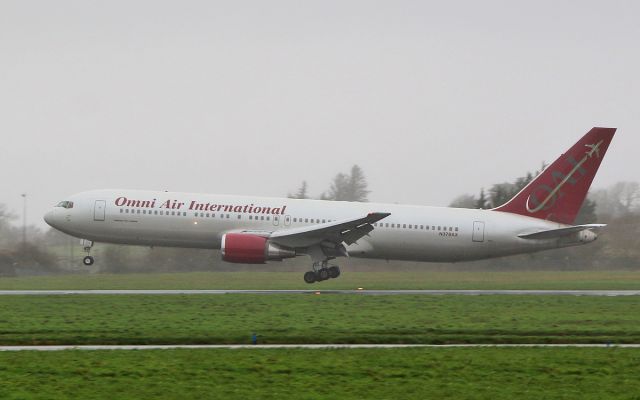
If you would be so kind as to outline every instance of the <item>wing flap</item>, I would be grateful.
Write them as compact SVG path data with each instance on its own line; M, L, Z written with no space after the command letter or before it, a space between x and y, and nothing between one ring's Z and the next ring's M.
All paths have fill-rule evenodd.
M357 240L365 236L370 232L374 230L374 227L370 224L365 224L358 227L343 234L342 237L343 241L348 245L350 245L357 242Z

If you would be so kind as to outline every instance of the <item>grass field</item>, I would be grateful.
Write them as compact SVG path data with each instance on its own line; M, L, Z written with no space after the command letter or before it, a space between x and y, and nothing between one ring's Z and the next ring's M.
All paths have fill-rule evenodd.
M249 343L252 332L257 333L261 343L577 343L640 343L640 302L637 297L513 296L392 296L310 295L154 295L0 296L0 344L148 344Z
M291 349L19 352L0 352L0 399L180 399L187 398L218 399L400 399L640 399L640 349L598 348L408 348L404 349L347 349L321 350ZM310 294L306 295L132 295L0 296L0 344L162 344L249 343L253 332L265 343L640 343L640 302L637 297L519 296L381 296ZM0 289L351 289L361 287L368 289L640 289L640 274L631 272L423 272L345 273L341 278L314 285L303 284L300 273L261 272L104 275L70 275L0 279Z
M98 274L65 275L9 278L0 278L0 290L37 289L230 289L351 289L362 287L366 289L577 289L640 290L640 272L618 271L527 272L523 271L497 272L439 272L429 271L407 272L354 272L346 271L338 278L311 285L304 283L301 272L219 272L144 274L124 274L120 275Z
M552 349L536 348L514 349L495 348L445 349L414 349L288 350L191 350L119 351L9 352L0 354L0 398L5 399L250 399L477 399L640 399L640 351L633 349Z

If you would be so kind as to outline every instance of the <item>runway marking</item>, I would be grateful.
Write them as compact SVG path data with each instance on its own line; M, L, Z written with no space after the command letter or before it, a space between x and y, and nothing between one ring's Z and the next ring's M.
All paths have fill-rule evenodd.
M640 348L640 344L601 344L596 344L446 344L442 345L420 344L286 344L252 345L245 344L237 345L81 345L77 346L71 345L25 346L0 346L0 351L54 351L77 350L93 351L124 350L160 350L183 349L344 349L397 348L428 348L432 349L445 348Z
M183 290L176 290L0 290L0 295L18 295L27 296L50 295L212 295L235 294L255 294L264 295L287 294L305 294L309 295L328 294L338 295L345 294L372 295L499 295L559 295L582 296L640 296L640 290L323 290L317 289L307 290Z

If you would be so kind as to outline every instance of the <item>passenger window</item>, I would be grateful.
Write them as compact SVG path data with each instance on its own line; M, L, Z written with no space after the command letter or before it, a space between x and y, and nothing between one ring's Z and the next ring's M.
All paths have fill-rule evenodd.
M322 223L326 223L326 220L324 219L323 218Z
M238 214L237 218L240 219L241 219L241 214Z
M438 231L442 230L441 229L441 226L438 226Z
M455 227L455 232L458 232L458 227Z
M410 223L408 226L409 229L412 229L412 225Z
M305 223L308 223L308 219L306 217L305 219Z

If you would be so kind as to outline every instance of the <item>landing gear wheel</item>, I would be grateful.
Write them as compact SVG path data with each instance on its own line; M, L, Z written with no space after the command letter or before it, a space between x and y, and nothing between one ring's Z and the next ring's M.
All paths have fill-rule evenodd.
M94 264L94 259L90 254L91 249L93 246L94 242L86 239L82 239L81 242L87 255L83 258L83 265L86 266L90 266Z
M309 271L304 274L304 279L306 283L310 284L316 282L317 278L317 276L315 272L313 271Z
M340 270L338 266L332 266L328 268L329 277L332 278L337 278L339 275L340 277Z
M329 270L326 268L321 268L317 273L318 277L318 281L323 281L329 279L330 275L329 274Z

